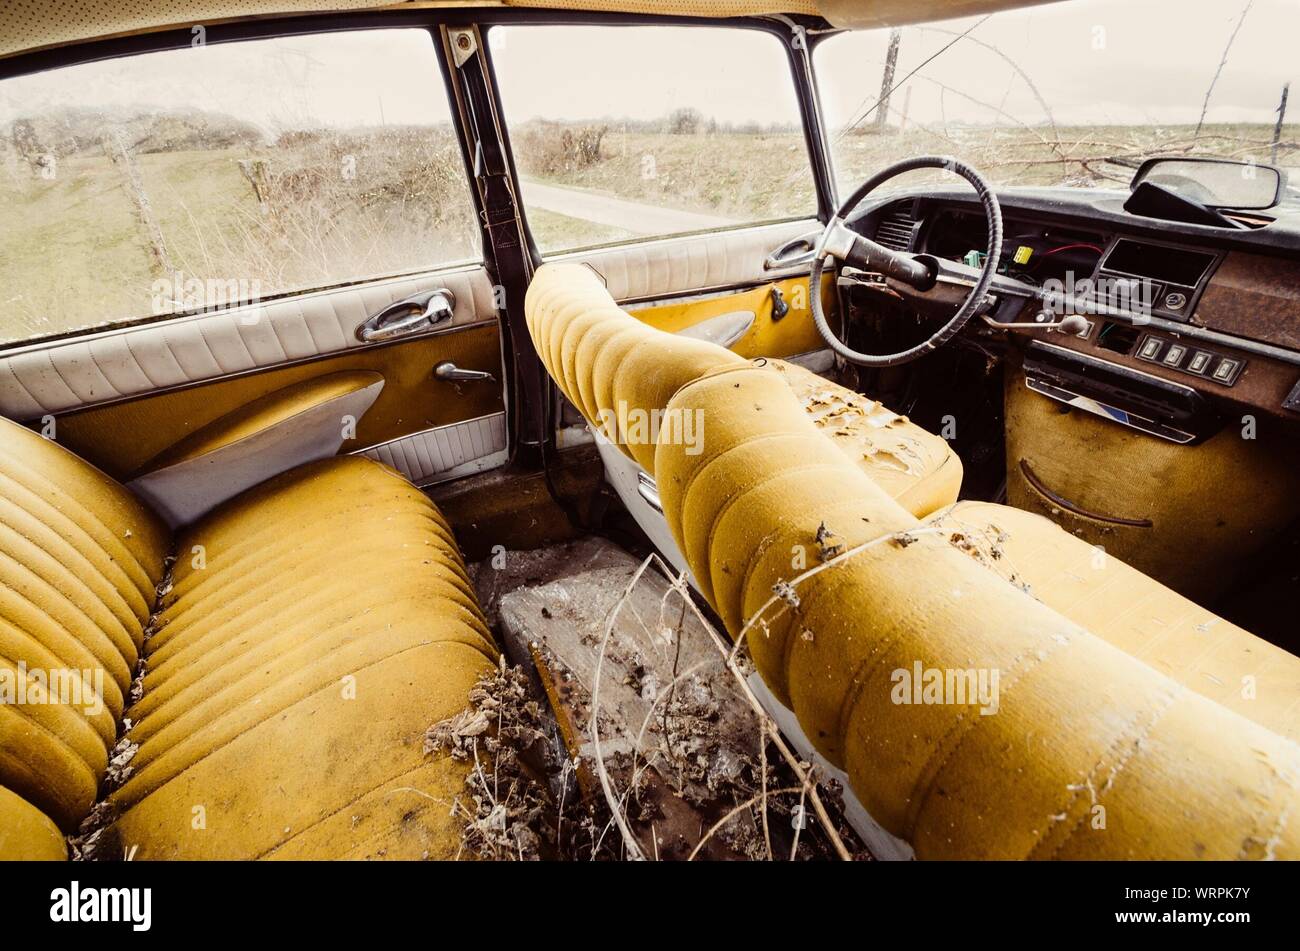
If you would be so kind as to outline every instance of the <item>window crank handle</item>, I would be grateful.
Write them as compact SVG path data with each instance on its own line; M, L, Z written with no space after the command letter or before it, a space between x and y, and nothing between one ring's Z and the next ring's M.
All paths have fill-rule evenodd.
M459 368L452 361L443 361L434 366L433 375L436 379L452 382L463 382L494 381L494 376L490 373L485 371L464 369Z

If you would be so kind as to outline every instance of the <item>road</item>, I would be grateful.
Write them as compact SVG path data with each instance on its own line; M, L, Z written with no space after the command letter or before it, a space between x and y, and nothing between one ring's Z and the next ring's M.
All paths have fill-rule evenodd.
M521 182L525 205L641 235L659 235L722 228L737 224L733 219L654 206L587 191L546 184L526 179Z

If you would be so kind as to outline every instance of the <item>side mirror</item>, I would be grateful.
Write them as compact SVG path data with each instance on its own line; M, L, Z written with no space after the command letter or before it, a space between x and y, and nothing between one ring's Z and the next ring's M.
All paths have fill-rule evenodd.
M1160 186L1196 204L1212 209L1261 210L1273 207L1279 202L1285 183L1285 173L1275 166L1212 158L1154 158L1146 161L1139 167L1131 183L1131 190L1146 182Z

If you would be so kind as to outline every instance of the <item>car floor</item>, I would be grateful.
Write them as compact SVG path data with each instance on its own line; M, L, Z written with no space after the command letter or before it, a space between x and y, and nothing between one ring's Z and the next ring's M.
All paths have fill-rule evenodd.
M806 818L804 787L764 728L765 720L728 664L728 645L683 583L676 585L656 557L638 557L606 538L592 535L535 550L498 553L470 566L477 594L509 665L527 681L529 695L523 705L536 704L544 722L519 755L535 764L528 801L546 801L547 808L521 808L504 800L485 806L511 837L528 842L546 857L697 859L827 858L841 849L868 858L834 802L829 804L839 842L832 842L824 828ZM745 806L768 799L765 822Z

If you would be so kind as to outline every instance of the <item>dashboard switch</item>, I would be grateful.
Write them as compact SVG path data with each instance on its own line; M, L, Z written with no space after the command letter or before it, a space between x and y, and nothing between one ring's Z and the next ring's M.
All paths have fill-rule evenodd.
M1141 347L1138 355L1142 358L1152 360L1157 358L1161 349L1162 341L1156 337L1148 337Z
M1234 379L1240 365L1239 361L1233 359L1225 358L1220 361L1212 375L1215 380L1221 382L1230 382Z
M1163 363L1170 366L1176 367L1180 365L1184 356L1187 352L1187 348L1178 344L1172 344L1168 349L1163 358Z
M1186 369L1190 372L1198 374L1204 374L1207 370L1213 355L1205 351L1196 351L1193 356Z

